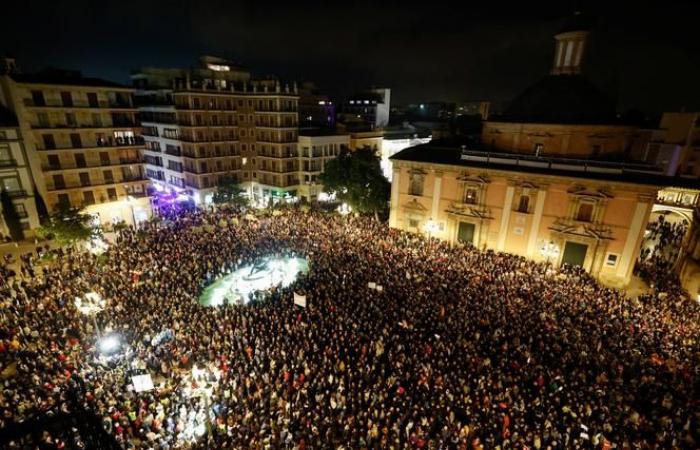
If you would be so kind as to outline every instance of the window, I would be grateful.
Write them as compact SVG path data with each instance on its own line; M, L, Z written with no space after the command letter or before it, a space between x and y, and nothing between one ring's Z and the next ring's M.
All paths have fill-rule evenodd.
M477 204L478 193L476 189L472 188L467 188L465 192L464 201L465 204L473 204L471 205Z
M412 228L418 228L419 226L419 220L415 219L409 219L409 227Z
M601 145L597 144L592 146L592 156L595 157L599 156L601 152Z
M60 168L60 161L58 155L48 155L48 161L49 169L56 169Z
M102 119L100 114L98 113L93 113L92 116L92 122L94 127L101 127L102 125Z
M86 166L86 162L85 155L81 153L76 153L74 156L76 164L76 167L81 168L87 167Z
M96 93L87 93L87 97L88 103L91 108L95 108L99 107L98 98Z
M117 193L115 188L108 188L107 191L109 200L112 201L116 201L117 199Z
M68 194L58 194L58 202L57 202L59 206L69 207L70 205L69 197Z
M92 191L84 191L83 194L84 203L87 205L91 205L95 204L95 200L94 195Z
M409 195L422 196L423 194L423 174L411 174L410 183Z
M110 184L114 182L113 173L111 170L107 170L103 171L104 182L107 184Z
M99 153L100 161L101 165L109 165L111 164L110 159L108 152L101 152Z
M44 134L46 135L42 135L42 137L44 144L44 149L55 149L56 147L55 143L54 136L50 134Z
M81 138L79 134L77 133L71 133L70 136L71 144L73 148L81 148L82 146Z
M521 195L520 197L518 206L517 211L523 213L527 213L529 208L529 196L527 195Z
M64 107L71 107L73 106L73 102L72 97L70 92L61 92L60 95L61 95L62 103Z
M79 172L80 183L81 181L81 186L89 186L90 184L90 177L88 172L81 172L80 174Z
M66 124L71 127L76 127L77 125L76 117L74 113L67 113L65 114Z
M53 177L54 188L57 189L65 189L65 182L62 174L54 174Z
M589 222L592 220L593 210L593 204L585 202L579 205L578 210L576 216L576 220L584 222Z
M45 106L45 100L43 94L43 93L44 92L36 90L38 91L33 91L31 92L32 96L32 101L34 106Z
M535 143L533 148L535 156L540 156L544 149L544 144L540 143Z

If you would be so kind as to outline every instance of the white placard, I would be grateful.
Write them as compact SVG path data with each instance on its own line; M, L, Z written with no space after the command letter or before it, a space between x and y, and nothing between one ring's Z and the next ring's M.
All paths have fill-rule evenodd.
M383 291L383 287L382 285L378 285L377 284L376 289L378 292L382 292Z
M298 294L295 291L294 296L294 304L305 308L306 306L306 297L307 296Z
M132 383L134 387L135 392L140 393L138 392L143 392L153 390L154 388L153 382L149 373L144 375L138 375L132 377Z
M368 288L372 289L376 289L376 283L374 282L369 282L368 284Z

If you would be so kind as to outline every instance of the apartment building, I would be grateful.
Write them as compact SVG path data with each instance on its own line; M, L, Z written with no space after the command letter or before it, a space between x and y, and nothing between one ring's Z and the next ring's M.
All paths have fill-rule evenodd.
M16 116L26 150L28 166L38 193L42 196L49 210L54 211L63 206L82 207L102 223L118 221L132 222L146 219L150 213L149 202L146 196L148 182L142 169L143 143L131 88L101 79L83 77L79 72L52 69L33 74L12 73L1 77L3 101ZM21 189L26 190L31 187L23 185Z
M14 114L0 104L0 190L5 190L11 198L23 229L28 230L39 226L39 219L37 214L34 196L33 182L28 164L28 160L17 120ZM4 214L0 214L0 234L9 235L9 229L4 220Z
M319 200L319 195L323 193L323 187L318 178L325 169L325 165L331 160L339 155L342 150L350 147L350 134L338 134L321 130L300 130L298 150L299 154L299 173L300 185L298 191L298 196L302 201L309 202Z
M198 67L182 69L143 68L133 73L132 78L136 91L145 142L144 158L146 175L158 189L172 190L187 196L197 204L207 204L219 183L224 177L232 177L244 187L254 202L270 197L296 196L299 184L297 144L298 132L298 99L296 86L284 85L277 79L253 79L249 71L230 61L208 56L200 58Z

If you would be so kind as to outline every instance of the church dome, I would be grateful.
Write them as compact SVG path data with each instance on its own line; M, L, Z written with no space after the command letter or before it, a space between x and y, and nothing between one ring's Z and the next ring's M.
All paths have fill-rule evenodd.
M591 82L580 74L566 75L561 74L546 76L517 96L503 114L502 120L516 122L567 124L590 124L611 123L615 120L616 110L614 101Z

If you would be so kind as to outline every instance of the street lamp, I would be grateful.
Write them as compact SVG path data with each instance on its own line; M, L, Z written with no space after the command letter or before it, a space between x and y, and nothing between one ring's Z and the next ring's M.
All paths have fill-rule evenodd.
M547 242L549 243L544 243L540 249L540 253L546 258L547 265L549 265L551 257L557 258L560 252L559 247L552 241Z
M439 228L437 222L436 222L431 218L426 222L425 226L425 230L428 236L429 246L432 241L432 237L433 233L437 232Z
M347 204L348 203L342 203L337 209L337 210L342 216L346 216L352 211L352 207Z
M98 337L101 334L96 320L96 315L104 309L106 302L100 295L95 292L88 292L82 297L75 297L75 306L84 316L92 317L94 326Z

